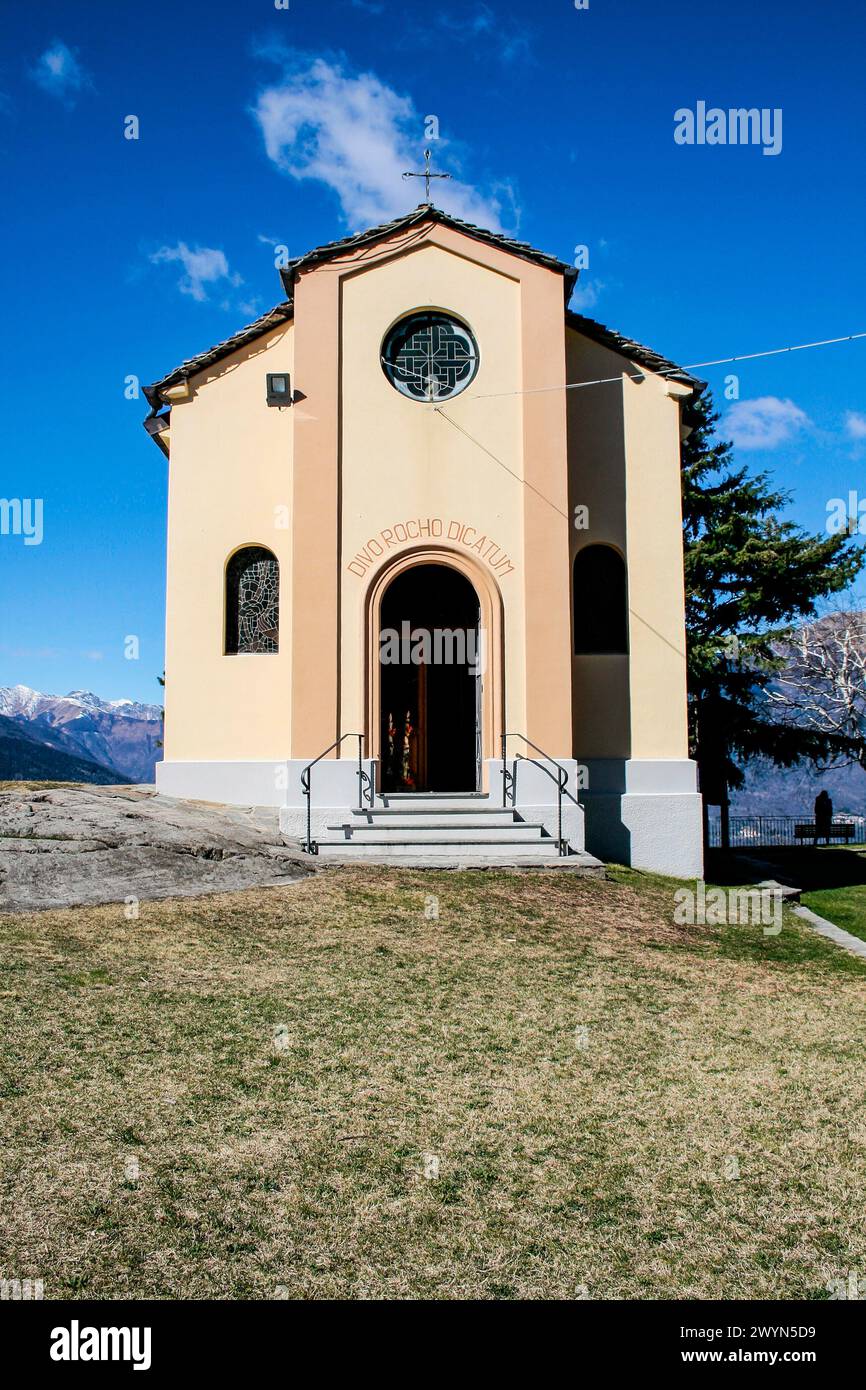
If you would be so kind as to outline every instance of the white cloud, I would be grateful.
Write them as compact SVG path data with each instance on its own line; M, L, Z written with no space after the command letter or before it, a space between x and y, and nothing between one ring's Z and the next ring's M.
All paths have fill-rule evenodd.
M729 437L737 448L744 450L757 450L772 449L787 441L811 423L808 416L793 401L771 396L736 402L732 405L724 418L722 432Z
M845 428L848 435L853 439L858 441L866 440L866 415L861 412L853 411L847 411L845 417Z
M183 267L184 273L178 283L179 290L201 303L209 299L205 286L217 286L224 288L222 281L235 288L243 283L242 276L230 272L227 258L222 250L203 247L190 248L184 241L172 247L165 246L150 255L151 263L180 263Z
M71 107L80 92L92 86L91 78L78 60L77 52L60 40L55 40L41 55L28 75L44 90Z
M602 293L606 286L604 280L584 280L581 276L575 288L569 307L578 312L584 312L595 307Z
M410 99L396 92L372 73L349 73L341 66L318 57L302 68L288 65L281 80L261 91L252 113L262 133L267 155L283 172L300 181L315 180L332 189L339 198L346 221L353 231L403 215L423 200L423 184L418 180L402 180L403 171L421 169L424 123ZM433 202L455 215L495 231L502 231L503 201L493 189L487 196L457 179L436 182ZM269 49L259 55L289 63L285 53ZM503 186L498 191L508 203L510 190Z

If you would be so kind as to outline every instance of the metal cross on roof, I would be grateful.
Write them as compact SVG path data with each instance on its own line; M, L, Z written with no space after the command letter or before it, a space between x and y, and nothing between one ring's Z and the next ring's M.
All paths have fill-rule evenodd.
M425 160L425 169L424 173L404 172L402 176L404 179L412 177L425 178L425 204L431 205L430 192L430 180L434 178L443 179L449 179L453 176L447 173L432 173L430 167L431 155L431 151L428 147L424 152Z

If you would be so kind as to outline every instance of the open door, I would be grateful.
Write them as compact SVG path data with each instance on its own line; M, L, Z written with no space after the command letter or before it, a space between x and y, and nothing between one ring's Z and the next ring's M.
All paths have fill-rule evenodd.
M398 575L386 591L381 604L378 658L381 687L381 789L386 792L475 792L480 784L482 690L478 644L480 612L479 599L471 583L461 573L443 564L418 565Z

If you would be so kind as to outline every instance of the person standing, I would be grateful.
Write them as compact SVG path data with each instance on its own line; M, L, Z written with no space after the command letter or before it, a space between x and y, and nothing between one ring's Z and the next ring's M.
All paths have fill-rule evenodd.
M819 843L822 837L829 846L830 842L830 831L833 815L833 803L826 790L822 790L815 799L814 808L816 832L815 837L815 844Z

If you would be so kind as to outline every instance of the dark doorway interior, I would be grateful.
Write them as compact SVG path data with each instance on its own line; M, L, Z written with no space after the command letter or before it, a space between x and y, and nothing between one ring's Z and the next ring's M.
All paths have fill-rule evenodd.
M382 603L379 653L381 690L381 787L386 792L473 792L478 788L480 737L480 677L475 669L478 656L479 602L472 584L458 572L444 565L427 564L403 572L389 586Z

